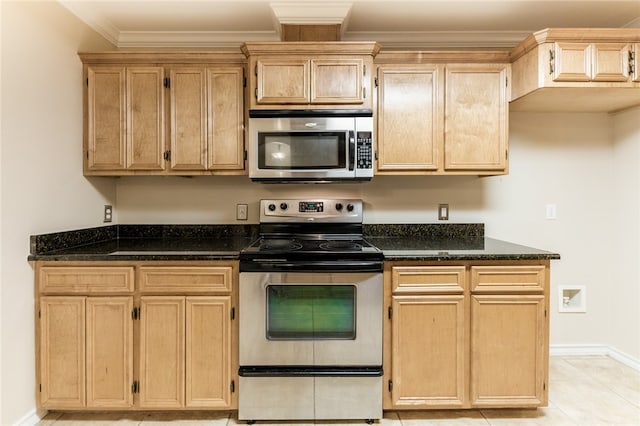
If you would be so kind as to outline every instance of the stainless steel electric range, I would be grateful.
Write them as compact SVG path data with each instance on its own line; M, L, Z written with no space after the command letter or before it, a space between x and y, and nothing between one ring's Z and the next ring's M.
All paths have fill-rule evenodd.
M354 199L318 199L300 200L285 199L281 200L260 200L260 238L240 253L240 322L239 419L251 423L257 420L363 419L370 422L382 417L382 390L383 254L362 237L362 201Z

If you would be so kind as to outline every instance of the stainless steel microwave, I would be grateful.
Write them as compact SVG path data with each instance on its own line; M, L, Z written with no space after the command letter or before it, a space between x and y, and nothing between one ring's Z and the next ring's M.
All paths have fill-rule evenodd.
M249 175L252 180L264 182L308 182L363 181L370 180L373 176L373 118L371 110L251 110L249 114Z

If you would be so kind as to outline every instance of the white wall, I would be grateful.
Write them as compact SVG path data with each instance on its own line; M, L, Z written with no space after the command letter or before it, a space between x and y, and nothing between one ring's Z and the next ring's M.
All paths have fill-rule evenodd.
M11 425L30 415L35 408L33 272L27 261L30 235L100 225L102 205L115 201L115 183L111 180L87 180L82 175L82 68L76 52L80 50L105 50L113 47L56 2L3 1L1 22L2 80L1 198L1 278L2 294L0 314L2 327L0 351L2 378L0 425Z
M362 197L366 203L365 223L435 223L437 203L449 202L451 222L481 222L486 224L486 235L560 253L563 260L552 262L551 319L551 344L598 344L615 345L637 359L640 355L637 346L624 345L630 332L638 334L638 326L611 328L616 296L610 291L615 280L611 270L621 253L611 230L619 230L625 236L623 221L611 216L610 205L618 199L613 190L619 182L625 184L628 176L615 177L620 161L614 159L613 120L609 114L568 114L512 113L510 120L510 175L494 177L375 177L371 183L348 185L267 185L251 183L245 177L157 178L130 177L118 179L116 210L119 223L235 223L235 203L249 203L250 223L258 222L257 202L261 198L288 196L314 197L323 195ZM588 292L587 313L557 313L557 289L558 285L586 285ZM620 152L631 170L638 168L637 145L630 141L624 145L636 150L635 158ZM545 205L557 204L557 220L545 220ZM629 129L638 132L640 120L630 118L623 121ZM636 276L630 280L629 287L640 285ZM620 316L630 322L633 318L621 311Z
M640 107L614 115L613 137L614 141L614 178L612 189L615 195L612 211L614 219L618 226L614 227L614 249L616 256L612 265L612 282L610 306L611 320L609 326L611 330L627 330L627 333L613 333L612 345L627 354L634 354L637 359L640 353L640 157Z

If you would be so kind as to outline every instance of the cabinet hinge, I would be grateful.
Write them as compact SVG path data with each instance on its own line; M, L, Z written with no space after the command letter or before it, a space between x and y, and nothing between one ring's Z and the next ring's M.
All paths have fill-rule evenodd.
M170 78L166 77L165 76L163 83L164 87L166 88L170 88Z
M554 70L554 62L553 64L554 58L554 51L550 49L549 52L549 66L550 74L553 74Z
M171 152L172 151L168 150L164 152L163 157L165 161L170 161L171 159Z
M244 150L243 156L243 160L246 161L248 157L248 155L247 150Z
M543 383L543 390L546 390L546 383Z
M393 383L390 379L388 382L388 391L391 392L392 392L393 388Z
M392 319L393 311L392 307L390 306L388 309L388 319Z
M235 307L232 307L231 310L230 314L231 320L235 320Z
M508 87L509 82L508 77L505 77L505 87Z
M367 64L363 65L363 76L366 76L366 65Z
M233 393L235 392L235 382L232 380L230 384L230 388L232 394Z
M635 71L634 61L635 59L635 52L630 50L628 53L628 61L629 65L628 67L629 75L633 75Z
M544 313L545 319L547 316L547 310L545 307Z
M366 99L366 87L363 87L362 91L363 93L363 99Z
M41 318L41 311L39 308L38 313L38 318Z
M134 307L132 311L132 319L135 320L139 320L141 316L141 312L140 308L136 307Z
M505 150L505 157L507 161L509 157L508 156L508 150Z
M245 87L246 89L247 85L247 78L245 77L243 77L243 87Z
M379 87L379 84L378 77L375 77L374 80L374 85L375 87Z
M43 391L42 390L42 386L43 385L39 384L39 392Z
M254 95L257 100L258 98L258 91L257 87L254 91Z
M376 150L374 153L374 158L377 162L378 158L378 153Z
M87 88L89 85L89 80L87 77L86 82Z
M254 75L257 76L258 76L258 65L256 64L254 68Z
M133 394L139 393L140 391L140 386L138 381L133 381L131 389Z

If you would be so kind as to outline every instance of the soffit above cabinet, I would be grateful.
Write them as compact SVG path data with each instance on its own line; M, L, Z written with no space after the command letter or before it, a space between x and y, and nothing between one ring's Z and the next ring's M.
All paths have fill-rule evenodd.
M324 2L311 0L282 0L274 2L266 0L170 0L159 2L144 0L116 1L98 0L82 1L58 0L61 4L103 36L118 48L139 48L150 49L163 48L202 49L237 48L244 42L269 42L280 41L281 24L340 24L342 41L357 41L376 40L384 49L395 50L464 49L468 48L511 49L537 29L549 27L640 27L640 9L637 0L555 1L513 0L361 0Z

